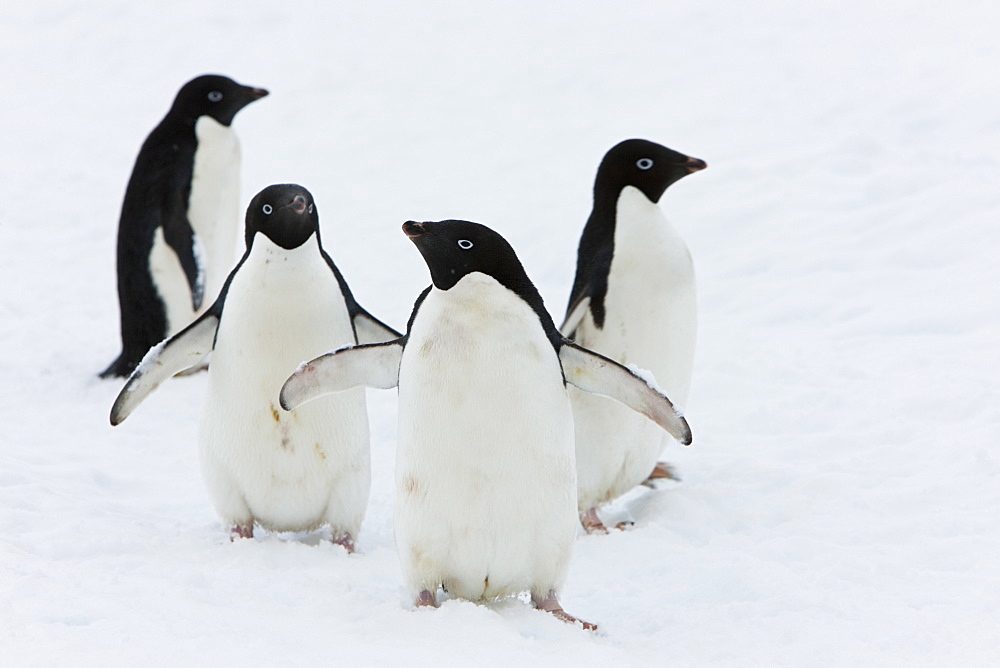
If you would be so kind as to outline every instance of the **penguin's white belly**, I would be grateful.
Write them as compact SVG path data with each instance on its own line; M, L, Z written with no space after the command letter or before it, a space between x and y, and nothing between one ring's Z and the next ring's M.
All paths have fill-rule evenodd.
M228 292L209 371L209 386L201 426L200 442L204 477L219 513L234 524L254 521L272 530L307 530L329 523L335 533L358 534L367 503L370 480L369 436L364 389L358 389L323 397L291 412L282 411L277 399L284 380L304 361L355 341L351 324L336 279L320 255L314 240L291 252L280 249L262 235L257 235L252 253L235 277Z
M205 290L204 309L213 303L235 263L235 248L241 227L240 178L241 153L239 142L232 128L221 124L206 115L197 121L196 130L198 141L188 208L189 219L203 247L205 274Z
M544 596L563 580L576 531L575 476L571 411L557 356L529 305L491 278L478 273L468 275L447 293L433 289L420 307L401 360L399 390L399 446L397 458L396 539L405 581L416 592L443 584L452 595L474 600L497 597L528 590Z
M693 264L685 243L657 206L636 189L626 188L619 199L614 252L604 304L606 314L603 328L598 330L588 310L577 331L576 342L624 364L634 364L653 373L661 389L680 409L687 402L696 336L696 308ZM670 437L646 418L609 399L570 388L575 419L580 511L616 498L647 478Z

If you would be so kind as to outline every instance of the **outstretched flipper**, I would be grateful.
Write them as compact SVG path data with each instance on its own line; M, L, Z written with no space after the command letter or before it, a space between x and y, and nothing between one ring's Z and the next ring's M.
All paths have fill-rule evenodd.
M326 354L300 366L284 383L279 398L282 409L291 410L306 402L324 395L359 387L390 389L398 386L399 370L404 344L398 339L390 342L349 347Z
M189 284L192 302L192 310L197 312L201 307L204 298L205 280L204 249L200 239L195 232L185 213L179 213L184 210L179 208L177 213L163 225L164 240L175 252Z
M143 400L165 380L178 372L197 364L212 350L220 318L214 312L209 311L179 333L155 346L146 354L119 394L111 410L110 421L113 426L121 424Z
M683 445L691 444L692 436L687 422L667 397L629 369L608 358L566 341L561 347L559 355L565 377L568 382L585 391L610 397L653 420Z
M358 311L352 317L358 344L374 344L388 342L399 338L403 335L380 321L362 308L358 307Z
M560 333L565 337L569 339L575 339L576 331L583 319L590 305L590 297L585 296L580 299L567 314L567 316L560 329Z

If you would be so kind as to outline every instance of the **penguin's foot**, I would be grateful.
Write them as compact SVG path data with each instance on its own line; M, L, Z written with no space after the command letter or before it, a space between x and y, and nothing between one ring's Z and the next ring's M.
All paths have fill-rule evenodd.
M253 523L251 522L246 525L236 524L231 527L230 532L230 541L233 542L238 538L253 538Z
M674 468L670 465L664 462L657 462L649 476L641 484L648 487L654 487L654 481L662 479L667 479L677 481L682 481Z
M331 541L333 544L340 545L350 554L354 554L356 550L354 540L349 534L345 534L338 537L331 537Z
M576 625L581 625L584 630L595 631L598 629L598 625L581 620L571 615L565 611L559 603L555 592L550 590L548 594L544 599L540 599L532 594L532 601L536 609L548 612L564 622Z
M620 522L615 525L616 530L624 531L629 530L633 528L636 522L630 520L626 520Z
M603 523L597 514L596 508L591 508L580 515L580 520L584 529L587 534L608 534L609 532L607 528Z
M415 602L415 607L432 607L437 608L438 606L435 593L427 590L422 590L419 594Z

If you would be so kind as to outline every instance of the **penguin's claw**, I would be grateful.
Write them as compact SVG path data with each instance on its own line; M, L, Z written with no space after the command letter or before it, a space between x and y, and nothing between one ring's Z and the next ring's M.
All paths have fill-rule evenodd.
M587 534L608 534L609 532L607 528L603 523L597 514L596 508L591 508L580 516L581 523L584 529Z
M331 537L331 543L342 546L350 554L354 554L356 550L355 544L352 537L347 534L345 534L338 537Z
M599 628L597 625L577 618L571 615L564 610L558 600L554 591L550 591L546 598L539 600L533 596L532 598L534 606L539 610L549 613L564 622L576 625L581 625L584 630L595 631Z
M437 608L438 606L435 593L427 590L422 590L419 594L415 603L415 607L430 607Z
M252 522L247 525L236 524L231 527L230 532L230 541L234 543L237 538L253 538L253 524Z
M679 482L682 481L673 466L664 462L657 462L650 474L641 484L647 487L654 488L654 483L656 480L667 479Z

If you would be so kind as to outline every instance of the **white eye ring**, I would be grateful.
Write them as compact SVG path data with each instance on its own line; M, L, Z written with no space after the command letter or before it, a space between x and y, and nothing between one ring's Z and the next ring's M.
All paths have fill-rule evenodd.
M312 205L311 203L308 208L308 212L309 214L313 213L314 207L313 203Z
M207 96L210 102L216 102L220 101L223 97L223 93L219 91L210 91Z
M273 210L272 206L269 204L264 204L262 208L264 214L265 214L269 215Z
M654 163L652 159L648 158L641 158L636 162L637 167L642 170L647 170L651 168Z
M474 243L468 240L462 239L457 242L459 247L464 250L472 249Z

